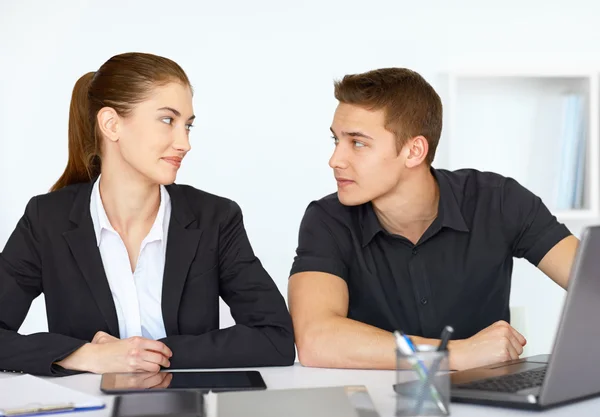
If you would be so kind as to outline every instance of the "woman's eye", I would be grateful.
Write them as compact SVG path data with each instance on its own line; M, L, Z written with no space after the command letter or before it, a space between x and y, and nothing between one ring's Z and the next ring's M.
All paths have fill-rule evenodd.
M165 117L161 119L162 122L167 124L171 124L173 120L173 118L169 117Z

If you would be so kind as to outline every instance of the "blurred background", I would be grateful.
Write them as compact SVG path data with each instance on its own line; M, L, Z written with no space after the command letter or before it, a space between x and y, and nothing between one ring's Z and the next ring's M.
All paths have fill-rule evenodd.
M598 222L598 142L598 89L600 29L598 1L507 0L501 3L464 0L441 1L372 0L368 1L180 1L0 0L0 249L4 246L29 200L34 195L45 193L61 174L67 161L67 121L71 89L80 75L95 70L112 55L136 50L166 56L178 62L189 75L195 90L194 105L198 118L191 136L193 149L180 170L178 181L236 200L243 209L246 226L255 251L285 296L300 221L308 202L335 191L335 183L327 162L334 147L328 130L336 103L333 94L333 80L348 74L388 66L408 67L421 73L441 94L445 107L445 127L434 167L453 169L471 167L512 176L536 193L578 237L585 226ZM526 354L547 353L551 348L565 293L528 262L516 260L512 284L513 325L529 339ZM20 331L28 333L47 330L43 297L35 301ZM226 305L222 312L222 326L232 324Z

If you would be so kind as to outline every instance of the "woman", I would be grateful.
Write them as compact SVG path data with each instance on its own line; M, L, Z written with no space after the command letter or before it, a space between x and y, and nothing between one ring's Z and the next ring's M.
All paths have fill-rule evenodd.
M282 295L253 252L244 229L241 210L235 202L187 186L173 184L184 156L190 151L189 132L193 121L192 90L185 72L172 60L148 54L128 53L112 57L96 72L83 75L74 86L69 115L69 160L65 171L50 193L32 198L0 256L0 369L43 375L65 375L82 370L96 373L142 371L156 372L160 369L291 365L295 358L292 324ZM45 295L49 333L17 334L32 302L42 291ZM219 329L219 295L229 305L236 325L226 329Z

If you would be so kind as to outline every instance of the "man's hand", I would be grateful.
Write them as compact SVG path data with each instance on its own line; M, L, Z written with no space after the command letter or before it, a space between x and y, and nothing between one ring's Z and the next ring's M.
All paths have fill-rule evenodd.
M450 356L450 368L460 370L473 368L516 359L523 353L523 347L526 343L526 339L516 330L505 321L498 321L471 337L467 339L452 341L449 344Z

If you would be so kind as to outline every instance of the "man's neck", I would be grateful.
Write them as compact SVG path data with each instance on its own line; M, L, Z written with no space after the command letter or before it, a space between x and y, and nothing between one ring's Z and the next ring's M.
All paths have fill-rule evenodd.
M439 198L439 187L428 167L416 171L410 173L410 177L405 179L391 192L372 201L374 210L382 226L390 233L402 236L408 239L415 245L427 229L433 222L438 214Z

